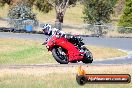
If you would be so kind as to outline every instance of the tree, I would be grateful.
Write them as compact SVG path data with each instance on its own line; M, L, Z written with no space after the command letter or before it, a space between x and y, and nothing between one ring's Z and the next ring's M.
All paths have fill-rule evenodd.
M123 13L123 9L125 5L125 0L117 0L117 2L114 9L114 16L118 18L118 16L119 16Z
M52 11L52 5L50 3L49 4L47 0L0 0L0 6L4 6L6 4L10 5L11 6L12 6L18 3L25 2L29 7L36 6L39 11L41 11L45 13L48 13L51 9Z
M4 6L6 4L10 5L11 3L12 5L12 0L0 0L0 6Z
M78 0L22 0L24 2L29 3L29 6L34 6L32 5L36 6L36 8L40 11L45 12L43 13L47 13L54 8L56 12L56 22L55 20L57 28L61 29L61 26L63 22L64 16L66 12L66 9L71 6L74 6ZM13 2L11 3L16 2L21 2L21 0L10 0L8 0ZM5 0L6 4L8 2Z
M62 29L62 25L66 11L67 8L71 6L74 6L76 4L77 0L47 0L53 7L55 9L56 13L56 19L55 24L57 28L61 30Z
M56 13L56 19L55 23L56 27L57 28L61 30L62 29L62 25L64 18L65 12L66 14L66 9L71 6L74 6L76 4L77 0L34 0L33 6L34 4L38 10L41 11L45 13L47 13L54 8Z
M30 8L29 4L23 2L19 3L21 2L17 3L17 4L12 6L9 11L8 15L11 20L9 22L11 25L12 26L18 29L22 29L26 26L24 25L25 23L24 22L28 20L29 22L29 20L32 21L32 25L35 26L37 26L38 22L38 21L35 14L33 13L31 7Z
M48 13L51 9L52 11L52 5L50 3L49 4L47 0L34 0L34 1L33 5L37 7L35 8L44 13Z
M126 0L125 5L124 12L120 19L119 24L119 26L128 27L132 27L132 0Z
M104 23L106 23L110 22L110 17L113 12L113 7L115 4L115 0L83 0L85 1L84 4L84 9L83 13L85 14L84 21L85 22L90 24L94 24L101 25ZM102 36L102 29L100 25L99 28L99 36Z

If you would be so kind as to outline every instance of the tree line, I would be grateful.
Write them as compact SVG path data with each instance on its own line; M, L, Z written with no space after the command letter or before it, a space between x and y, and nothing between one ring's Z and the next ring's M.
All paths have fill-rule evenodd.
M32 6L34 6L40 11L44 13L48 13L50 10L55 9L56 13L56 19L55 23L60 30L63 23L64 17L66 13L67 8L73 8L71 7L76 6L77 2L78 2L84 5L83 15L84 14L86 15L83 18L86 23L102 25L104 23L109 23L111 20L111 14L113 14L114 10L113 12L114 7L119 0L0 0L0 6L4 6L6 4L10 5L11 8L9 12L12 13L12 10L13 6L19 5L17 4L24 3L29 9L29 6L31 10ZM120 26L132 26L132 0L126 0L125 2L125 6L123 15L122 15L120 20L119 23ZM100 32L101 35L101 28L99 28ZM33 18L33 16L30 17ZM35 16L34 19L36 19ZM10 16L11 18L11 15ZM19 18L19 15L18 16Z

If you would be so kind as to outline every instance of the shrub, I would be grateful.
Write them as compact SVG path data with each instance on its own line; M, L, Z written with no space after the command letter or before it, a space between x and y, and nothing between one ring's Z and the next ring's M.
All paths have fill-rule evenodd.
M32 8L28 5L26 3L20 2L22 3L18 3L10 8L8 15L11 20L9 22L10 25L15 28L19 29L23 29L25 25L24 21L25 23L25 20L32 20L33 21L32 25L35 26L39 25L38 24L38 21L35 14L32 12Z
M119 24L119 26L128 27L132 27L132 0L126 0L125 5L124 12L120 19ZM131 30L131 29L130 28L130 30Z

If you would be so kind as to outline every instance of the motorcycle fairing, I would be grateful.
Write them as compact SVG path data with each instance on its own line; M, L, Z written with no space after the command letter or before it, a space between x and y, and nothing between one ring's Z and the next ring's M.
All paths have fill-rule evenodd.
M54 47L55 46L59 46L67 50L68 52L69 61L80 60L82 60L83 56L81 56L79 51L78 48L75 47L72 43L68 42L69 41L65 38L61 37L62 38L58 38L55 36L53 36L51 40L50 38L50 41L46 44L50 47L49 50L50 52Z

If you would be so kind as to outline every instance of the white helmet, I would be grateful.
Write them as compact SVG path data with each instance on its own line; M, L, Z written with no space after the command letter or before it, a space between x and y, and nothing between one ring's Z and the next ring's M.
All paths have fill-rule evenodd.
M49 24L45 24L42 29L45 34L51 35L52 33L51 25Z

